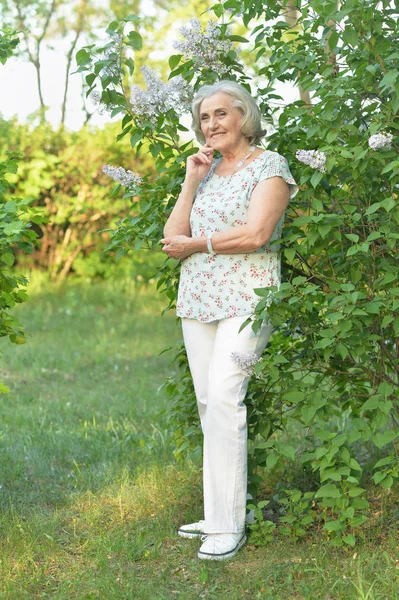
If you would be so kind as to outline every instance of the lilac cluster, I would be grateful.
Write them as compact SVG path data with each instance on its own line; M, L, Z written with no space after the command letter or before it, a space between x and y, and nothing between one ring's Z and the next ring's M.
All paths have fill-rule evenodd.
M115 32L110 32L108 36L112 39L104 48L102 60L109 61L109 63L103 70L105 74L111 77L118 77L121 75L120 62L120 56L121 46L123 41L123 37Z
M181 27L180 32L186 41L178 41L174 42L173 47L180 52L187 58L193 59L195 68L208 68L214 71L220 76L228 72L228 67L221 61L221 57L226 54L232 49L233 45L231 41L227 39L223 39L221 28L215 21L210 20L207 25L204 31L198 18L194 18L190 20L189 24Z
M254 353L250 353L232 352L230 356L235 363L241 370L245 375L250 376L254 373L254 367L260 360L258 356Z
M104 105L101 102L101 94L97 91L92 91L89 97L92 101L94 105L98 106L99 108L98 112L101 114L103 114Z
M107 165L103 165L102 171L124 187L130 187L142 184L142 178L135 174L130 170L126 170L122 167L114 167Z
M190 113L193 94L191 86L180 76L173 78L170 82L166 83L159 79L155 72L145 65L141 70L147 87L146 91L142 89L137 85L132 85L131 92L130 101L132 109L138 119L145 119L155 125L158 115L164 114L172 108L177 114Z
M383 149L390 149L393 137L391 133L381 133L375 134L370 136L368 142L370 148L374 150Z
M326 156L324 152L313 150L298 150L296 153L296 158L301 162L315 169L317 169L324 173L326 170Z

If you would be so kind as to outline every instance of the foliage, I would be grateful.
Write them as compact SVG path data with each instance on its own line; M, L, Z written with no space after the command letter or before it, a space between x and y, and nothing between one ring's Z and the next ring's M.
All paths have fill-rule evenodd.
M54 131L47 123L34 128L24 125L0 120L0 139L7 139L9 148L24 153L20 159L18 173L9 177L17 194L30 199L30 205L41 210L46 217L46 221L35 227L41 241L41 246L28 256L21 252L17 252L18 265L25 268L47 270L52 279L63 279L71 272L88 278L117 276L121 275L142 278L146 281L153 277L161 260L157 253L129 253L129 257L115 264L115 253L104 254L103 250L109 242L109 234L105 230L116 225L117 220L126 213L127 201L118 197L119 186L112 192L115 187L109 178L102 173L104 163L118 164L123 160L129 148L126 142L115 147L116 126L109 125L102 130L87 127L78 132ZM137 168L152 171L151 161L143 159L140 166L136 160Z
M0 34L0 61L3 65L6 63L7 59L11 57L18 46L19 40L18 36L16 32L11 30L3 30Z
M19 154L9 153L7 160L0 162L0 336L7 336L11 342L19 344L25 342L25 334L22 326L16 318L9 313L10 309L14 307L16 303L24 302L27 298L26 290L27 280L24 276L18 275L10 270L15 260L14 251L18 249L23 252L31 252L36 241L37 235L31 228L32 223L40 224L42 220L40 212L29 208L29 200L7 196L3 193L7 190L9 184L6 178L7 173L16 173Z
M317 474L320 482L315 490L286 490L290 510L281 531L298 537L312 525L314 509L322 513L324 532L334 545L354 546L359 528L369 517L363 466L355 456L357 446L371 447L371 456L378 454L372 483L388 490L398 477L398 385L399 293L397 268L399 229L399 214L397 206L398 167L397 120L399 84L395 43L398 33L397 11L391 1L346 2L338 9L335 2L297 3L295 8L266 0L255 2L232 0L213 6L215 15L227 21L242 20L253 40L254 82L241 63L235 45L248 39L232 35L226 25L220 24L220 37L232 41L231 51L219 56L225 75L249 87L258 81L257 95L264 117L274 128L267 146L288 157L302 189L288 211L282 245L284 282L280 289L260 289L254 329L266 318L277 327L247 397L250 446L250 490L253 494L264 472L271 473L281 464L296 461ZM114 233L111 245L123 253L134 242L136 248L154 247L162 234L162 228L179 192L185 159L194 150L190 142L181 143L178 132L185 132L175 109L160 109L156 119L146 120L129 99L128 80L134 69L134 50L142 48L137 16L131 15L122 21L111 23L107 31L119 41L101 48L87 47L77 54L78 64L92 90L97 86L102 104L122 119L122 136L128 136L138 155L146 149L155 157L157 176L145 178L137 193L139 214L128 215ZM170 79L180 76L195 89L218 76L204 64L201 57L170 56ZM185 365L181 381L167 383L192 434L192 391ZM299 100L282 107L283 99L275 93L276 81L295 83L312 98L312 104ZM159 273L159 285L167 291L171 308L174 304L178 274L177 264L167 260ZM298 428L298 444L284 434L292 423ZM378 148L370 139L375 134L388 141ZM177 438L181 439L184 423L176 417ZM186 439L195 446L199 443L199 430ZM308 164L292 163L297 151L299 158ZM180 412L175 405L172 420Z
M26 289L27 279L23 276L11 272L10 268L14 264L15 258L14 253L17 248L25 252L30 252L35 244L37 236L31 228L31 223L40 223L42 219L38 211L32 210L28 207L28 200L6 195L9 185L8 176L12 173L16 173L18 168L17 161L20 157L17 153L7 152L6 158L0 162L0 337L8 337L12 343L21 344L25 342L25 333L22 325L9 311L18 303L24 302L27 298ZM15 32L5 32L0 38L0 57L3 65L12 54L18 42ZM8 392L9 388L0 382L0 393Z

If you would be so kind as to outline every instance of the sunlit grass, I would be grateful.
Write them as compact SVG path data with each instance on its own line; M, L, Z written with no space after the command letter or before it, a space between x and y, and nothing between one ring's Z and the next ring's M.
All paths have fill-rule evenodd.
M12 346L2 339L1 378L11 389L0 406L0 540L0 599L18 600L44 598L59 600L106 599L237 599L381 600L399 598L399 562L397 525L393 520L377 538L367 534L357 549L332 549L315 532L300 542L278 538L262 549L249 543L232 562L203 564L196 557L199 542L179 538L175 532L179 524L201 518L201 473L197 465L175 463L164 418L158 414L167 407L168 398L157 390L171 370L171 353L159 353L179 340L180 332L173 315L159 316L164 303L152 288L140 290L127 282L95 284L70 282L60 287L48 284L38 277L33 282L30 301L17 312L31 334L26 346Z

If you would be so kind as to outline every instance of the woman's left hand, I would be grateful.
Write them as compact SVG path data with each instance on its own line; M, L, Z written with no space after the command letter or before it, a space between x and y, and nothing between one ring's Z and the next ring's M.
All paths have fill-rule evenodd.
M185 259L193 253L190 243L191 238L184 235L177 235L175 236L167 237L161 240L163 244L162 251L167 254L169 258L181 260Z

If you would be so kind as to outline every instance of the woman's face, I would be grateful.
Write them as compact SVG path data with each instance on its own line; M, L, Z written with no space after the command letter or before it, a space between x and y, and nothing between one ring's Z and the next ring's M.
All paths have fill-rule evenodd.
M233 106L234 99L229 95L223 92L219 92L203 100L200 107L200 119L201 129L206 140L206 144L221 152L230 151L241 145L246 138L241 132L241 125L243 114L239 108Z

